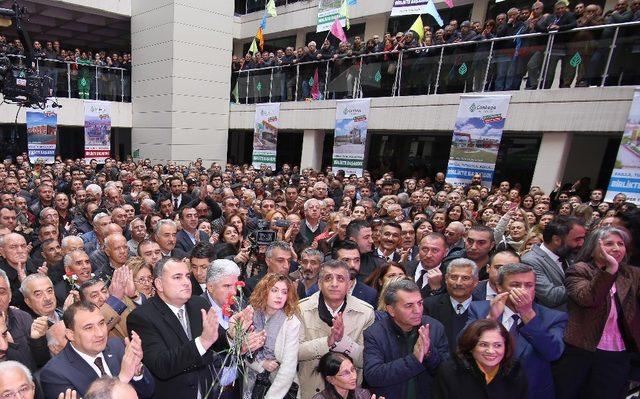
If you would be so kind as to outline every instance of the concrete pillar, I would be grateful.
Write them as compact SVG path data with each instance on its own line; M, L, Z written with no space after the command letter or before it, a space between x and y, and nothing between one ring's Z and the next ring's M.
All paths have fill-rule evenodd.
M471 21L478 21L484 23L487 12L489 3L489 0L474 0L473 5L471 16Z
M380 14L374 16L368 17L366 20L364 37L366 41L371 38L375 35L378 35L382 41L384 34L387 30L388 22L388 14Z
M304 133L303 139L301 161L301 168L312 168L320 171L322 165L324 138L325 132L321 130L304 130L303 135Z
M306 40L306 34L307 32L303 30L298 30L296 36L296 49L307 45ZM322 43L317 43L318 48L321 47Z
M572 133L544 133L541 142L532 181L532 185L541 187L546 193L550 193L553 189L556 182L563 181L567 159L571 149L572 137Z
M131 3L131 32L133 65L132 80L133 110L132 151L139 150L140 158L150 158L153 163L171 160L186 164L200 156L206 162L226 163L229 119L229 96L230 88L229 69L232 52L233 2L196 0L191 1L167 0L160 4L155 0L136 0Z

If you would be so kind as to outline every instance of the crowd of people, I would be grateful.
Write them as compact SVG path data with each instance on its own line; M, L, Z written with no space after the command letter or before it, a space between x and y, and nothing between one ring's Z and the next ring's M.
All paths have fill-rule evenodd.
M640 75L635 67L640 55L640 47L636 44L639 31L638 26L624 27L616 34L616 29L605 25L640 21L640 0L618 0L614 9L606 12L597 4L577 3L571 12L566 1L558 1L551 13L545 13L543 2L534 2L531 7L513 8L484 22L451 20L445 27L435 30L425 25L421 36L410 30L394 34L387 32L382 38L377 34L367 40L355 35L353 42L340 42L336 49L328 38L319 45L313 41L297 50L292 47L271 52L247 53L244 58L234 56L232 62L232 89L238 82L239 102L259 102L274 101L301 101L312 97L313 81L319 83L320 96L327 92L330 98L341 98L389 96L396 87L403 96L439 93L450 93L547 88L553 85L558 64L560 68L559 87L584 87L601 85L614 35L616 44L607 73L605 85L631 85L640 83ZM550 49L547 49L548 36L518 38L494 41L493 48L490 39L558 31ZM403 53L401 79L397 74L399 53ZM431 46L455 43L469 43L442 49ZM599 29L569 32L575 28L604 26ZM543 74L543 64L548 52L550 58Z
M31 165L25 154L0 163L0 397L60 399L87 398L365 398L407 399L420 398L624 398L638 375L640 268L640 210L621 193L606 203L602 189L591 187L588 178L564 185L559 182L551 193L505 180L489 187L477 173L466 187L449 185L444 174L398 180L391 171L375 178L365 170L360 177L329 168L322 171L284 165L275 172L246 165L204 165L201 158L189 165L153 164L148 160L106 160L104 164L61 158L51 165Z
M130 101L131 69L131 54L127 52L116 52L104 50L94 51L77 48L73 49L63 49L59 40L42 42L36 40L32 43L34 60L37 60L37 69L41 76L45 77L46 88L49 92L49 96L57 96L110 101L121 101L124 95L125 101ZM25 49L20 40L7 41L6 36L0 34L0 54L8 55L13 64L19 66L24 66Z

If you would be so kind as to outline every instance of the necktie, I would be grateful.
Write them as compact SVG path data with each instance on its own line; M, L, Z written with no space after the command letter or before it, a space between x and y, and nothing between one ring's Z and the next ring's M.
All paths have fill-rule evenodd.
M174 198L174 211L177 211L178 209L178 199L176 198Z
M424 278L426 274L427 270L423 269L420 272L419 278L418 278L417 282L416 282L419 288L422 289L424 284Z
M103 362L101 357L97 357L94 361L94 363L96 366L100 371L100 377L106 376L107 374L104 368Z
M191 340L191 333L190 328L188 322L185 317L185 313L183 308L182 308L178 310L178 318L183 328L188 339Z
M511 317L513 320L513 322L510 329L509 328L509 332L513 337L515 339L516 339L518 335L518 330L520 319L519 315L515 314L514 313Z
M459 303L456 306L456 313L459 315L463 313L463 305Z

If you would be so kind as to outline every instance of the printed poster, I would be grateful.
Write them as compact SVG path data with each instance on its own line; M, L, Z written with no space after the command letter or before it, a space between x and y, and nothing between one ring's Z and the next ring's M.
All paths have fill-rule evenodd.
M616 194L621 193L627 195L627 201L640 206L640 89L636 89L627 121L617 156L615 166L609 184L605 198L605 202L612 202Z
M391 13L391 17L406 15L428 14L427 9L427 5L432 0L394 0L394 4Z
M89 161L94 158L99 164L103 164L106 159L110 157L111 110L111 105L109 102L97 101L84 101L85 119L85 159Z
M473 174L481 173L484 186L491 188L496 161L510 101L510 95L495 95L479 96L471 95L469 96L461 96L461 100L452 139L452 144L446 177L446 181L456 186L470 184Z
M279 124L279 119L280 103L268 103L266 104L256 104L253 146L253 157L252 164L255 169L259 169L267 167L273 171L276 167L276 157L277 143Z
M26 120L28 143L28 156L31 163L40 163L53 164L55 161L55 156L57 140L57 115L53 109L47 108L43 111L26 111Z
M321 32L328 31L331 26L337 17L339 17L343 29L346 25L346 18L340 15L339 11L342 4L342 0L319 0L318 8L317 27L317 32ZM355 0L347 0L348 6L356 5L357 1Z
M368 121L370 108L370 99L359 99L337 101L335 130L332 167L334 171L340 170L344 170L346 176L353 174L361 177L364 168L365 148L367 140Z

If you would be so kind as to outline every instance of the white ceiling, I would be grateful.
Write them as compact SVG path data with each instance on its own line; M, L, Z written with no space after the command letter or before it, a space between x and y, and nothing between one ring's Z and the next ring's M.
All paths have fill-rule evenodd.
M47 41L60 40L63 49L79 48L96 50L100 49L130 51L130 19L117 15L110 15L106 13L102 15L91 13L96 10L71 9L46 4L46 0L30 0L28 1L19 1L21 5L27 7L29 13L28 20L23 23L32 40ZM0 33L12 38L16 37L15 30L10 27L0 29ZM0 0L0 8L11 8L13 0Z

